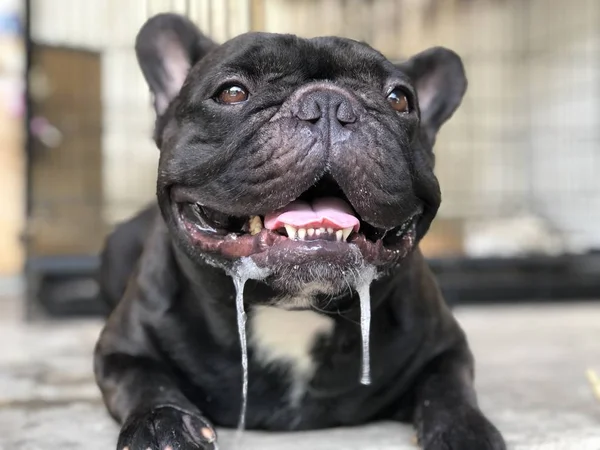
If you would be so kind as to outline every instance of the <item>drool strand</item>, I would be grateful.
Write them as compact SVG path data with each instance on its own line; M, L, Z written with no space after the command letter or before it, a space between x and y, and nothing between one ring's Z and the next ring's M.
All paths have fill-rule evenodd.
M364 270L360 278L355 287L360 299L360 305L361 315L360 320L362 343L362 363L360 383L364 385L371 384L370 349L370 335L371 315L370 286L372 282L376 277L376 272L375 268L371 266L367 266Z
M246 331L246 314L244 308L243 292L245 283L247 279L238 276L234 276L233 279L236 290L236 299L237 323L241 352L241 359L243 376L242 385L242 402L239 420L238 423L238 435L245 429L246 412L247 408L248 386L248 357Z
M240 343L242 371L242 402L237 431L237 447L239 447L239 442L246 425L246 416L248 400L248 357L246 327L246 321L247 317L244 307L244 287L248 279L261 280L265 279L270 273L267 269L261 269L249 258L242 258L229 274L233 280L236 292L236 302L237 324Z
M360 320L362 341L362 357L361 384L367 385L371 384L370 364L370 328L371 314L370 301L369 284L364 287L358 291L360 299L361 316Z

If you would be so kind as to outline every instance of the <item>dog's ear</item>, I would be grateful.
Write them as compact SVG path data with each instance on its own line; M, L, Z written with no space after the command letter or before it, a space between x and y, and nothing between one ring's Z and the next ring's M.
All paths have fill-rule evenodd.
M143 26L137 35L135 48L139 65L154 97L154 106L158 116L164 113L171 101L176 97L184 82L191 67L217 45L210 39L201 33L197 27L189 20L181 15L165 13L150 18Z
M435 136L443 123L451 117L460 104L467 88L467 81L464 68L460 58L454 51L441 47L434 47L418 54L397 66L410 77L417 91L419 107L421 114L421 124L431 144L435 141Z

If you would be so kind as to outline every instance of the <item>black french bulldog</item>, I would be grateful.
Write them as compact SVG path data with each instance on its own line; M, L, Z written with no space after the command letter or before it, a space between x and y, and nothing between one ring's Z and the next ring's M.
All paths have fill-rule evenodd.
M213 426L236 427L242 404L242 370L233 278L238 271L250 268L266 274L263 280L248 280L243 295L248 316L249 388L246 427L250 429L286 431L357 425L379 420L413 421L421 446L427 450L504 450L503 437L479 410L473 386L473 360L465 336L440 295L436 282L417 247L440 206L440 190L433 171L435 134L460 104L467 84L460 58L450 50L435 47L397 65L364 43L337 37L304 39L291 35L248 33L217 46L184 17L165 13L148 20L138 35L136 49L139 63L152 92L157 116L154 137L160 152L156 205L116 229L108 240L102 259L101 288L104 298L115 307L97 344L94 369L109 412L123 424L117 450L216 449L217 443ZM371 385L361 385L361 330L357 280L374 267L377 278L371 283Z

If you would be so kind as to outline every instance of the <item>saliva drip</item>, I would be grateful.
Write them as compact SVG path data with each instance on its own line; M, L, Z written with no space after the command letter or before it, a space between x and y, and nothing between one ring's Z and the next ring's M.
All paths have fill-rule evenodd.
M238 438L245 427L247 406L248 388L248 358L246 328L246 320L247 318L244 307L244 300L243 296L245 283L250 279L262 280L269 275L269 271L258 267L250 258L242 258L236 266L232 270L230 274L233 280L236 291L236 300L237 324L240 343L242 370L243 375L242 382L242 402L238 426Z
M368 386L371 382L370 357L370 334L371 314L370 291L370 286L372 282L376 277L376 269L372 266L366 266L363 270L359 279L356 281L355 288L359 296L361 315L360 320L362 344L362 361L361 376L360 383Z
M236 291L237 324L241 351L241 359L243 375L242 386L242 403L239 420L238 421L238 431L243 431L245 427L245 421L247 406L248 384L248 358L246 332L246 314L244 308L244 303L243 296L244 286L247 280L240 277L233 276L233 279Z

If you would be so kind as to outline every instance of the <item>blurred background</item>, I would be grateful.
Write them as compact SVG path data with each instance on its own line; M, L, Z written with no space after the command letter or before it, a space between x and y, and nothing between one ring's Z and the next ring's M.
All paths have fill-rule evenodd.
M153 120L149 92L138 68L133 48L136 33L149 15L170 10L186 14L219 43L251 29L305 36L338 35L366 41L390 58L398 61L435 44L452 48L463 57L470 84L463 105L442 131L436 146L437 172L443 191L442 209L422 247L437 274L448 299L454 303L591 300L600 299L600 35L600 0L315 0L0 0L0 243L0 290L24 289L28 316L98 314L103 307L95 301L96 285L93 277L103 240L113 226L153 200L158 152L151 139Z

